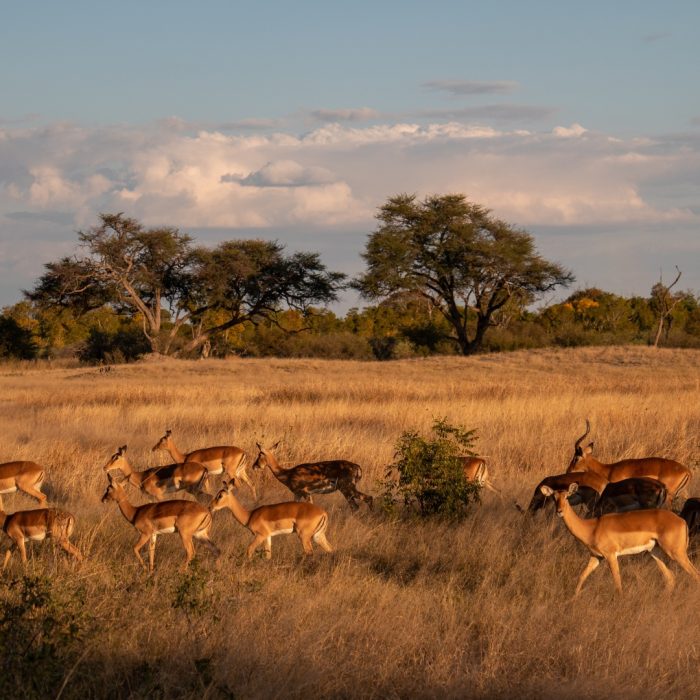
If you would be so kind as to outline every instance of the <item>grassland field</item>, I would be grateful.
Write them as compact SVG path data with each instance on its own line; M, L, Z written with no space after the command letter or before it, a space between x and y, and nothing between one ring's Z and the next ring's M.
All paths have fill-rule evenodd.
M512 502L526 505L537 482L546 475L564 471L589 417L597 456L604 460L656 455L674 458L694 469L689 494L700 495L700 351L632 347L534 351L505 354L388 362L251 359L144 362L101 373L95 368L0 365L0 462L27 458L46 466L49 502L76 514L75 542L87 559L78 565L50 545L34 546L28 572L50 576L57 588L81 586L92 621L90 640L61 697L412 698L453 697L504 698L692 698L700 694L700 589L676 566L678 588L669 595L652 560L644 555L622 560L623 596L615 595L609 570L603 565L591 576L578 600L571 596L589 555L556 518L522 516ZM203 546L198 549L199 604L186 613L173 605L184 554L177 535L159 537L154 576L147 578L130 550L138 536L114 505L99 502L107 483L101 465L123 443L135 468L170 463L168 455L150 450L167 427L183 451L217 444L236 444L254 456L256 440L268 445L281 439L279 459L283 466L318 459L346 458L363 466L361 489L374 494L402 430L427 430L438 416L478 430L477 452L486 456L494 483L503 491L503 501L487 491L463 523L393 521L363 508L355 515L338 493L315 499L330 512L328 537L337 551L304 561L296 536L274 538L272 561L243 559L251 535L226 511L215 514L213 538L223 551L218 567ZM290 494L268 473L255 473L262 504L290 500ZM27 496L4 496L6 511L37 507ZM22 572L17 557L0 586ZM146 501L131 489L132 503ZM253 506L245 489L241 500ZM700 551L690 557L700 565Z

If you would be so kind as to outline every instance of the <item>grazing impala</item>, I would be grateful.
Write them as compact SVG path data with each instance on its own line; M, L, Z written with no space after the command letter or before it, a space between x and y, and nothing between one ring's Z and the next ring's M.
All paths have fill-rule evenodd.
M573 506L584 504L587 510L591 512L608 483L604 478L593 472L572 472L564 474L545 477L536 487L528 508L528 512L533 513L544 507L550 499L541 488L545 486L554 491L567 490L572 483L578 483L578 489L570 496L569 503Z
M651 477L663 483L667 489L668 501L672 503L677 494L687 486L691 476L691 470L674 460L654 457L649 458L627 459L609 464L601 463L592 456L593 445L592 441L586 448L581 448L581 444L590 431L590 422L586 419L586 432L575 442L574 456L567 470L568 472L577 471L592 471L598 473L610 482L615 482L634 477Z
M43 467L31 461L14 461L0 464L0 510L2 506L2 494L13 493L19 490L37 499L42 504L46 504L47 498L40 490L45 477L45 473Z
M364 500L371 509L373 502L372 497L361 492L355 486L363 474L360 465L344 460L332 460L300 464L286 469L279 466L273 452L279 446L279 441L269 451L257 443L258 455L253 465L253 469L261 469L268 466L276 478L294 494L296 500L307 500L312 503L312 496L316 494L327 494L339 490L354 511L358 509L357 499Z
M591 513L597 517L608 513L647 509L657 509L662 507L667 498L667 489L660 481L647 477L636 477L607 484Z
M193 462L151 468L141 471L134 471L126 457L127 445L122 445L110 458L102 469L107 473L114 469L119 469L124 475L130 484L159 500L163 499L169 493L185 490L195 495L200 492L206 492L209 484L207 468L200 464Z
M618 560L619 556L649 552L658 566L669 588L673 588L674 576L654 552L657 546L679 565L700 584L700 575L687 556L688 530L685 520L668 510L640 510L622 513L613 513L590 519L579 518L569 503L569 498L578 490L575 482L566 490L554 490L547 486L541 486L544 496L555 496L557 512L571 533L590 550L591 557L578 582L575 595L579 594L585 580L598 566L603 557L610 567L616 589L622 591Z
M149 573L153 573L156 542L158 535L178 532L186 553L186 560L182 569L186 568L195 554L193 539L199 540L213 552L214 556L218 558L220 551L210 539L210 531L212 524L212 515L206 507L196 502L184 500L171 500L147 504L136 507L130 503L123 487L108 474L109 484L102 498L102 502L115 501L124 517L141 534L133 550L141 566L146 566L139 552L149 542Z
M152 451L164 450L168 452L176 463L197 462L207 467L211 475L218 475L224 473L231 479L238 479L246 484L251 491L255 499L257 499L256 489L247 473L246 468L248 459L246 453L240 448L233 446L218 446L200 449L186 454L182 453L176 446L172 437L172 431L168 429L163 436L153 448Z
M306 555L313 555L312 541L316 542L327 552L333 551L325 535L328 519L326 511L311 503L301 502L288 502L261 506L251 511L244 508L233 493L234 481L226 482L211 502L210 508L213 512L223 508L229 508L238 522L249 529L255 536L247 550L247 556L251 560L256 549L263 543L267 560L271 558L271 541L273 536L297 532Z
M44 508L35 510L19 511L9 515L0 510L0 520L2 524L2 529L13 542L12 546L6 552L2 569L5 570L15 549L19 550L22 562L26 565L27 559L25 544L25 540L41 541L47 538L52 538L67 552L81 562L83 557L79 551L69 540L74 528L75 520L73 515L65 511L53 508Z
M482 487L484 487L502 497L502 495L499 489L495 488L488 478L488 469L485 460L479 457L462 456L458 458L461 460L464 474L467 481L475 483Z

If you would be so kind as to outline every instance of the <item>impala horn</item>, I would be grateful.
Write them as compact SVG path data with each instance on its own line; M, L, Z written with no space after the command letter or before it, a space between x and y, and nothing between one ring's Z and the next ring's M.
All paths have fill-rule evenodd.
M590 423L588 419L586 419L586 430L584 434L579 438L576 440L575 445L575 453L579 453L578 452L580 448L580 445L589 433L590 431Z

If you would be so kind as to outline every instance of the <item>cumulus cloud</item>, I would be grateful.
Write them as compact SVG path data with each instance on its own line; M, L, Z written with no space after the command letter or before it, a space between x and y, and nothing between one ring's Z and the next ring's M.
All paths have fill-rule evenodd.
M565 127L559 126L554 128L552 132L555 136L563 138L572 138L579 137L587 133L587 129L578 123L574 123L569 127Z
M443 91L455 96L494 94L505 94L513 92L519 85L513 81L481 81L459 80L433 80L422 83L422 86L431 90Z
M266 187L295 187L321 185L332 183L337 179L330 170L320 167L306 167L292 160L281 160L267 163L261 168L243 178L230 174L222 175L221 182L238 182L243 186Z

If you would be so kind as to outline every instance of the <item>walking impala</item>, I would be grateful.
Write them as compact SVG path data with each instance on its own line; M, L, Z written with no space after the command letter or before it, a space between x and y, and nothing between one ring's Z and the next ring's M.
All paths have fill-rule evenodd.
M279 446L279 441L269 451L257 443L258 455L253 465L253 469L261 469L268 466L276 478L294 494L296 500L307 500L312 503L312 496L316 494L327 494L339 490L354 511L358 509L357 499L364 500L371 509L374 498L359 491L356 485L362 475L361 466L345 460L333 460L300 464L286 469L280 466L272 452Z
M65 511L53 508L34 509L36 510L19 511L8 515L0 509L0 520L2 524L2 530L14 542L6 552L2 569L4 571L8 564L14 550L18 548L23 565L27 562L25 540L40 541L49 538L56 540L61 547L80 562L83 558L79 551L69 540L74 528L75 520L73 515Z
M597 518L585 519L579 517L574 511L568 500L578 490L575 482L566 490L555 491L547 486L541 486L544 496L555 496L557 512L571 533L590 550L591 557L577 584L575 596L579 594L585 580L598 566L603 557L610 567L616 590L622 591L618 560L619 556L649 552L659 568L669 589L674 587L674 576L654 552L657 546L682 567L696 582L700 583L700 575L687 556L688 530L685 520L668 510L641 510L603 515Z
M235 496L233 490L235 481L226 482L211 502L210 508L213 512L223 508L229 508L238 522L249 529L255 536L247 550L247 556L251 560L256 549L263 543L267 560L271 558L271 537L282 534L297 533L306 555L313 555L312 541L316 542L327 552L333 551L325 535L328 519L326 511L312 503L300 502L288 502L261 506L251 511L246 510Z
M139 552L149 542L149 573L153 573L156 542L158 535L178 532L186 553L186 560L182 569L186 569L195 554L193 540L199 540L212 551L215 557L219 557L220 551L210 538L210 531L212 524L212 516L208 508L194 501L182 500L171 500L147 504L136 507L131 504L122 486L108 474L109 484L101 500L105 503L111 500L117 503L122 514L131 525L139 532L140 536L133 550L140 564L147 568Z
M40 490L45 477L45 472L43 467L31 461L13 461L0 464L0 510L2 506L2 494L13 493L19 490L37 499L42 504L46 504L47 498Z
M208 487L208 471L206 467L194 462L149 468L142 471L133 470L125 455L128 446L122 445L110 458L103 468L106 473L114 469L119 469L124 475L130 484L159 500L163 500L167 494L182 490L186 490L194 495L202 491L206 492Z
M246 468L248 458L243 450L234 446L218 446L200 449L186 454L182 453L176 446L172 437L172 431L168 429L151 451L163 450L168 452L176 463L197 462L207 467L211 475L218 475L224 473L231 479L235 478L244 482L252 492L254 498L257 499L256 489L247 473Z
M655 457L646 458L628 459L609 464L601 463L592 456L593 446L592 442L585 448L581 448L581 444L590 431L590 422L586 419L586 432L575 442L574 456L566 472L579 471L592 471L598 473L610 482L615 482L634 477L650 477L656 479L664 484L667 490L669 504L686 487L691 477L690 469L673 460Z

